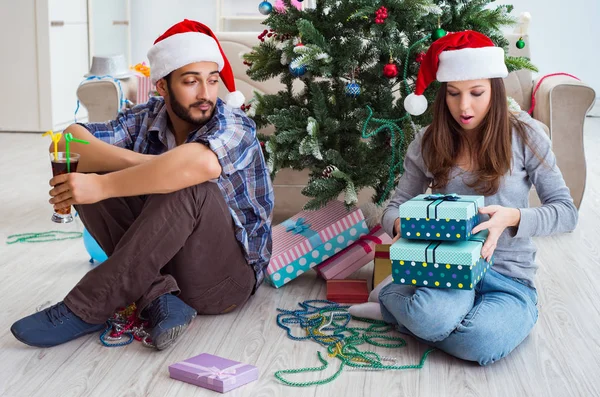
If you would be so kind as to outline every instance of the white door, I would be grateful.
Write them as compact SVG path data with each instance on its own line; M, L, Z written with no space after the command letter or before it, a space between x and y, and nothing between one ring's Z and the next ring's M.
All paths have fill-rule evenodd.
M90 49L91 55L104 56L123 54L128 63L131 64L130 49L129 39L130 35L129 0L90 0Z
M59 130L64 128L73 122L77 102L76 91L85 74L89 71L89 56L88 35L87 0L49 0L50 33L49 37L50 53L52 128ZM85 109L81 109L78 113L78 119L86 120L87 115Z

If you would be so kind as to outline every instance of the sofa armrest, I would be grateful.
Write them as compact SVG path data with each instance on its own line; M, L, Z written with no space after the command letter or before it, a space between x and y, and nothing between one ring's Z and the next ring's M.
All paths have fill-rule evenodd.
M558 165L573 198L575 206L579 208L585 191L586 175L586 167L583 136L583 128L586 115L595 103L595 92L591 87L584 83L567 76L552 76L543 80L538 89L535 96L535 105L533 117L548 126L553 150L556 156ZM538 85L536 80L534 87Z

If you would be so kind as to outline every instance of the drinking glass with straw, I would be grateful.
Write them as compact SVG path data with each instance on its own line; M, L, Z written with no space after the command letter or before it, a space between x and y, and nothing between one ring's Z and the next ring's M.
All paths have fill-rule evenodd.
M89 144L89 142L74 138L71 133L64 134L66 150L63 152L58 152L58 144L63 134L61 133L53 133L53 131L49 131L42 135L45 136L50 135L53 143L54 143L54 151L50 154L53 176L55 176L72 172L76 172L80 155L77 153L71 153L70 146L71 142L76 142L84 144ZM59 209L54 211L51 220L57 223L68 223L73 221L73 218L71 214L71 206L67 208Z
M51 139L54 144L54 160L58 162L58 144L62 137L62 133L55 133L51 130L49 130L42 135L43 137L46 136L50 135Z
M89 144L89 142L87 141L75 138L73 136L70 132L65 134L66 148L66 157L67 169L67 173L70 173L71 164L70 147L70 143L72 142L76 142L84 144ZM77 162L79 158L79 154L73 153L77 155ZM76 170L73 171L76 172Z

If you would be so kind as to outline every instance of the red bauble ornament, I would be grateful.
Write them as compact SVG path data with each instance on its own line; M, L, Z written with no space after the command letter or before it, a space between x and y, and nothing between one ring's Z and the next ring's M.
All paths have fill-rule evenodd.
M388 17L387 9L386 8L382 6L375 12L375 23L378 24L383 24Z
M418 54L415 59L417 61L415 62L421 63L424 59L426 55L426 53L424 52L422 52Z
M386 64L383 69L383 75L387 78L391 79L397 77L399 73L398 68L398 66L392 61L389 62L391 63Z

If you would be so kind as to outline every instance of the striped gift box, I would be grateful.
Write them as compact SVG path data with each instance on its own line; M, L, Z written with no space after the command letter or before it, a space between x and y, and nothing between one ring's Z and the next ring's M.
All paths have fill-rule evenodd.
M387 235L380 225L378 225L372 229L368 235L362 237L351 246L336 254L315 267L315 271L323 278L327 280L334 279L344 279L370 262L374 259L375 253L374 249L377 244L391 244L392 239Z
M138 86L136 98L136 105L142 104L146 103L153 94L156 88L152 85L150 76L149 78L141 74L136 73L136 75Z
M268 280L274 287L279 288L306 271L351 245L362 236L369 233L362 211L356 207L348 211L344 203L339 201L332 201L323 208L316 211L302 211L298 214L273 228L273 254L267 269Z

